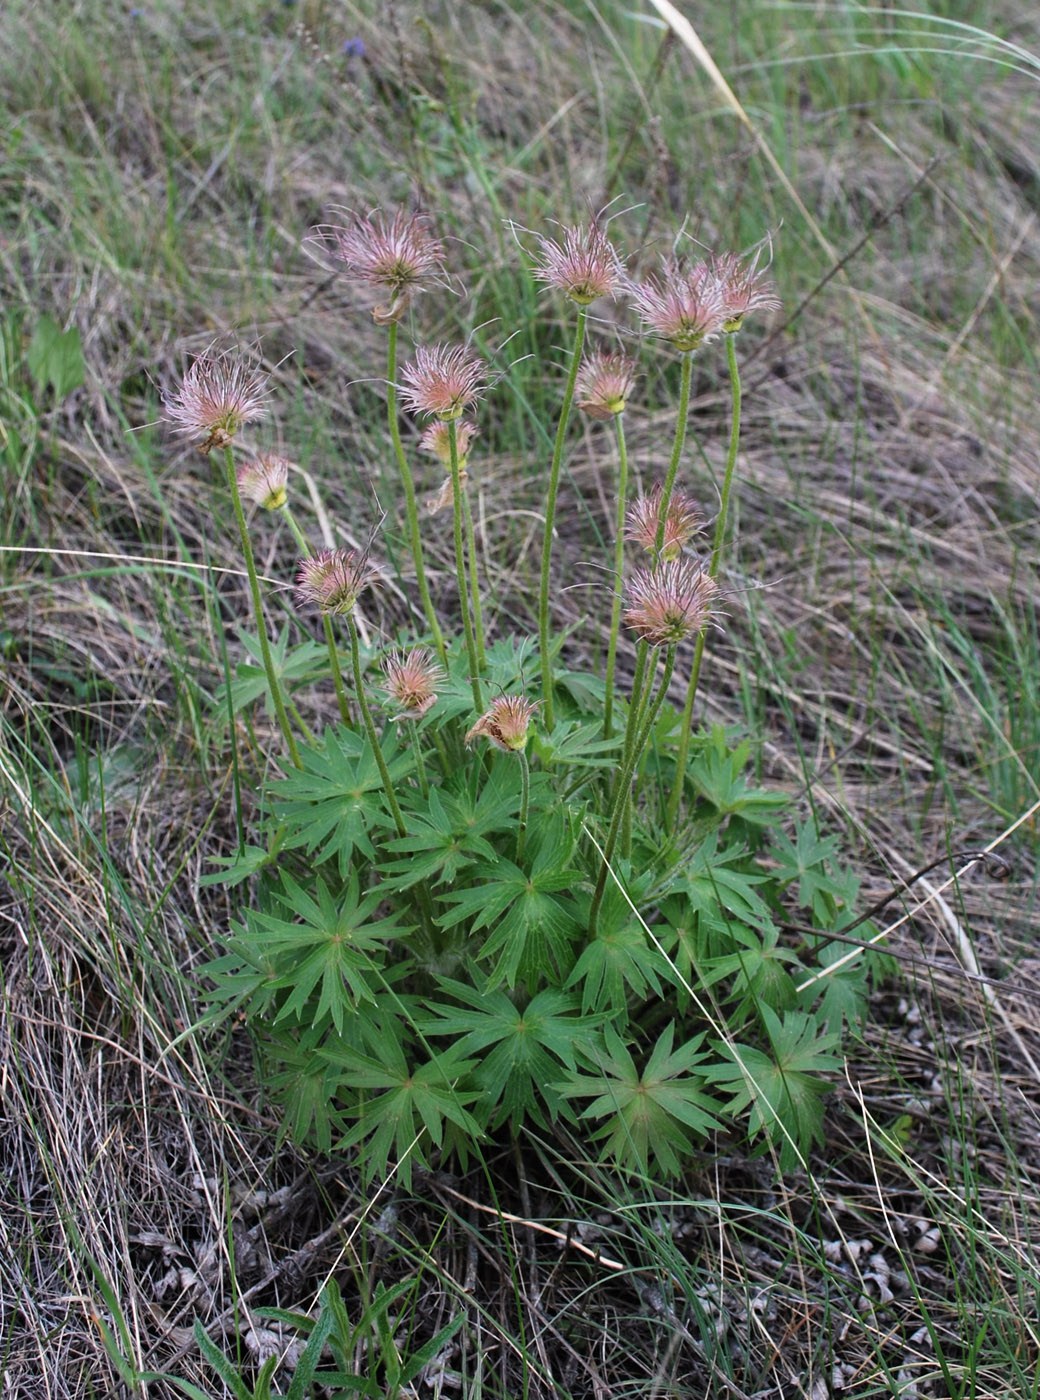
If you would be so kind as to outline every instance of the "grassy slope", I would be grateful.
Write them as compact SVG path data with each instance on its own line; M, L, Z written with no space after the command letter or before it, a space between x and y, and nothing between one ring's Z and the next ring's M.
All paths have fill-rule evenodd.
M249 1045L225 1032L178 1038L200 1013L191 973L227 926L232 900L196 882L250 812L241 808L221 700L225 627L246 615L235 555L208 469L149 425L186 355L228 331L258 340L281 390L271 437L311 473L328 522L365 534L391 500L375 370L379 341L352 297L300 249L303 234L332 208L420 201L436 215L471 295L420 307L424 335L476 330L520 395L484 425L483 517L528 560L535 475L546 456L538 411L553 400L554 308L531 291L504 219L537 229L618 198L617 236L648 266L681 221L708 247L741 246L776 231L776 272L792 321L748 334L747 419L728 628L709 656L706 715L762 731L762 768L844 833L871 894L924 859L992 840L1036 801L1040 655L1035 620L1037 167L1035 29L1010 2L970 10L977 32L880 11L745 4L706 18L703 37L820 229L815 231L687 54L620 4L172 4L39 7L11 0L0 57L3 492L1 781L3 789L0 1366L7 1396L123 1394L91 1313L122 1317L124 1353L218 1389L187 1331L197 1316L249 1373L261 1303L305 1309L332 1268L359 1312L376 1279L412 1278L397 1341L466 1309L465 1344L444 1359L466 1396L513 1394L841 1395L1036 1394L1035 1207L1039 1155L1032 820L1002 848L1016 863L1001 886L973 875L891 935L903 964L833 1100L831 1158L782 1186L730 1144L677 1201L609 1179L574 1145L529 1143L523 1172L508 1157L467 1183L433 1183L422 1198L359 1200L346 1164L315 1164L274 1143L270 1113L253 1096ZM80 330L88 366L86 385L58 407L25 374L25 342L44 312ZM572 452L573 557L589 559L606 516L603 442L592 436ZM705 368L697 382L695 488L709 500L725 437L723 385ZM587 1260L486 1214L495 1194L506 1211L565 1222L623 1270ZM634 412L633 463L649 474L670 425ZM263 768L269 721L239 730L236 756L250 778ZM492 580L505 616L524 611L524 563ZM645 346L647 402L656 402L674 367ZM260 546L261 568L283 576L292 556L273 535ZM953 970L972 955L996 993ZM390 629L407 607L403 589L378 621ZM105 554L208 567L113 563ZM837 277L827 273L869 233Z

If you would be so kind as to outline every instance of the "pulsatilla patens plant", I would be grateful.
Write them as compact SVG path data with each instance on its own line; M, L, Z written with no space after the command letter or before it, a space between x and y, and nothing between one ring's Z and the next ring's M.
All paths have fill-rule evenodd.
M294 465L282 456L243 454L236 439L244 425L262 419L271 395L262 375L228 354L200 357L166 404L170 423L222 458L250 585L257 635L232 687L232 706L264 700L281 733L281 768L264 789L261 840L224 859L210 881L251 882L251 898L204 974L214 1016L237 1011L259 1034L267 1086L284 1104L286 1129L324 1150L355 1150L367 1175L453 1161L463 1167L488 1135L567 1125L620 1165L654 1175L676 1175L712 1135L744 1131L790 1167L820 1138L826 1086L843 1028L862 1014L870 964L827 937L847 922L858 888L836 865L835 839L789 817L783 801L747 778L751 743L693 722L706 638L725 616L727 521L741 426L737 341L748 316L780 305L756 257L669 258L643 282L632 279L605 228L595 222L536 239L530 271L570 306L575 325L545 488L545 530L526 632L494 615L483 586L471 505L480 418L499 389L491 367L468 346L416 343L399 365L399 333L446 277L445 251L425 218L397 212L315 232L335 268L376 291L375 320L386 332L387 433L401 483L399 531L410 559L402 577L418 622L412 634L363 645L358 610L372 608L385 575L377 533L370 552L314 548L292 510ZM567 571L555 548L557 499L575 407L616 437L614 540L596 616L611 618L603 647L585 671L569 668L552 602ZM612 345L588 345L589 309L600 298L628 298L642 327L680 357L679 394L670 454L661 478L633 497L623 421L639 385L635 360ZM732 391L726 450L711 533L682 479L694 359L722 351ZM305 641L269 635L243 500L283 520L300 553L294 595ZM436 458L444 474L435 508L451 512L454 578L447 596L434 597L425 557L433 521L418 510L411 449ZM339 717L317 736L304 727L293 693L324 678L332 683Z

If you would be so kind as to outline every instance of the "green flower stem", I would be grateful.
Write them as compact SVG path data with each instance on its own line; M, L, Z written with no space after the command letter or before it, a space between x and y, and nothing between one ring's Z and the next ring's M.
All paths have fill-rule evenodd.
M735 345L735 333L726 335L727 357L730 377L732 410L728 449L719 507L708 570L712 579L717 579L720 570L725 542L729 505L740 437L742 391ZM667 822L673 825L677 818L682 795L692 729L692 717L706 641L706 628L698 636L680 724L678 748L676 754L677 770L667 809Z
M530 796L530 780L529 767L526 754L522 749L516 753L520 763L522 784L521 803L519 818L516 855L516 865L521 865L524 853Z
M437 618L426 577L414 483L402 442L398 421L396 384L398 323L394 320L388 327L387 376L387 406L389 430L405 495L405 506L410 548L415 569L420 598L434 644L442 664L447 666L447 656L444 639Z
M614 566L614 586L606 669L604 721L604 738L611 738L612 732L615 666L622 601L622 583L624 564L624 534L628 477L628 465L627 448L623 424L623 414L617 414L615 420L619 459Z
M480 669L470 608L463 534L464 508L456 430L454 421L449 421L450 466L452 485L453 509L453 528L457 584L465 638L472 691L475 707L478 713L484 710L479 677Z
M357 628L352 615L347 613L347 621L350 639L352 668L357 701L367 735L375 757L389 807L399 836L403 837L407 834L405 825L366 698L363 684Z
M430 792L418 734L418 727L414 719L407 722L412 742L417 774L420 790L424 799L429 799Z
M321 614L339 711L344 724L352 727L353 721L343 681L331 618L326 614ZM312 557L313 551L290 508L286 502L280 509L301 552L306 557Z
M659 556L663 544L668 510L686 438L691 393L693 352L687 352L682 355L680 393L675 432L669 465L662 492L658 525L655 543L655 550Z
M575 338L554 447L546 500L539 597L539 644L544 708L543 721L546 732L554 728L553 682L550 639L549 608L550 569L556 507L564 450L564 446L585 337L587 309L579 305Z
M474 526L468 491L464 489L462 493L472 604L472 613L478 664L482 673L486 668L486 654L480 595L479 564Z
M605 891L610 862L614 854L623 823L631 786L638 763L658 717L669 687L674 668L676 649L674 645L667 649L662 676L657 693L645 707L645 717L631 753L623 765L615 795L608 834L604 845L601 866L589 914L589 935L595 936L599 911ZM648 695L653 685L652 675L648 685Z
M645 640L637 643L635 667L629 704L624 745L622 757L622 768L627 762L638 731L638 724L643 698L643 691L649 647Z
M241 541L242 550L247 571L264 667L278 722L293 763L298 769L301 765L299 751L290 724L268 640L255 561L238 486L231 445L225 448L226 473Z
M472 625L478 673L483 672L486 663L479 580L479 563L477 554L475 533L468 495L463 486L462 475L462 465L458 452L457 422L449 419L448 426L449 451L454 494L456 475L459 485L466 552L468 557ZM453 500L453 507L458 505L457 501Z

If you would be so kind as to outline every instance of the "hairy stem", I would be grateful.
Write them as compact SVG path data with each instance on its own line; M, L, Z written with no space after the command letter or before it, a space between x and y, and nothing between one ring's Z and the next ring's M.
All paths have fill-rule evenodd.
M451 472L453 504L453 528L457 585L470 673L470 681L475 707L478 713L483 710L482 694L479 679L480 668L472 619L470 610L463 531L464 514L460 466L455 421L449 421L450 468Z
M389 429L405 496L405 508L410 548L416 573L416 579L422 605L434 644L442 664L448 665L444 638L439 625L426 578L414 483L403 445L398 422L396 381L398 324L391 321L388 332L387 375L387 405Z
M549 616L550 569L556 507L567 430L584 342L587 317L587 309L580 306L570 364L555 441L546 500L539 596L539 643L543 698L543 722L546 730L551 731L554 726L553 685Z
M615 794L608 834L603 850L599 874L589 914L589 935L595 936L599 911L605 891L610 862L614 855L628 802L631 785L640 758L655 724L669 687L674 667L676 649L674 645L667 649L661 680L656 694L644 707L644 717L637 739L623 765ZM652 676L647 687L648 697L653 684Z
M524 853L530 796L530 782L529 767L525 752L521 749L517 755L520 763L522 784L521 803L517 836L516 865L521 865Z
M227 446L224 453L227 479L231 495L247 572L265 672L278 722L294 765L299 768L301 763L298 747L292 731L274 664L267 633L253 551L239 491L232 448Z
M322 620L338 707L343 723L348 726L353 726L353 720L345 690L331 618L326 614L322 614ZM306 557L312 557L313 551L289 506L285 504L280 509L301 552Z
M367 735L378 767L386 798L399 836L403 837L407 834L405 825L379 739L365 695L361 667L359 642L357 628L352 615L348 614L347 619L351 648L352 670L357 701Z
M676 425L669 465L661 495L660 510L655 545L655 551L659 557L663 544L668 510L686 438L692 382L692 351L682 355L680 392Z
M627 448L623 424L623 414L618 414L615 419L619 459L617 494L616 529L613 576L614 586L606 667L604 721L604 738L610 738L612 734L615 666L622 601L622 583L624 563L624 532L628 475Z
M728 449L719 507L708 570L712 579L717 579L721 566L725 541L729 505L740 437L741 421L741 385L735 345L735 334L727 334L726 342L731 391L731 421ZM698 636L680 723L678 748L676 754L676 774L666 813L668 823L673 825L677 818L682 796L692 728L693 707L698 687L706 639L706 630L702 629Z

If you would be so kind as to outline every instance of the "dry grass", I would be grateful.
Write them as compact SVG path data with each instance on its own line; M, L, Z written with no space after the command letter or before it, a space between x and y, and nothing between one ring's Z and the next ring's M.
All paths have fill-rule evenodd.
M425 1336L462 1308L468 1324L418 1396L1003 1396L1037 1394L1036 1203L1040 1182L1034 818L1003 845L1014 872L1001 884L974 872L892 932L899 963L831 1101L829 1153L786 1182L727 1142L678 1199L611 1179L564 1140L505 1150L469 1181L426 1180L413 1195L362 1196L349 1167L279 1145L243 1032L203 1027L192 968L212 955L234 907L231 894L198 887L211 855L230 850L266 758L269 718L238 725L236 769L222 708L225 624L247 617L248 599L206 469L148 427L186 354L233 330L259 342L282 404L271 433L308 471L322 527L355 541L393 504L377 382L380 339L300 240L330 209L416 199L451 233L473 297L422 308L431 331L483 329L511 384L523 387L532 415L502 407L484 433L477 514L487 541L509 541L487 581L503 624L524 616L538 542L538 408L552 399L558 328L527 287L503 216L533 228L625 192L629 240L648 262L688 210L704 242L745 241L780 222L776 271L791 309L831 270L746 138L711 115L712 97L685 56L614 5L297 5L147 6L137 22L115 7L73 4L58 19L12 4L0 73L7 97L0 162L0 283L16 342L45 310L81 331L88 383L60 407L34 403L34 442L6 456L2 607L0 974L0 1392L5 1400L129 1396L98 1330L115 1294L139 1368L170 1371L223 1395L190 1336L196 1317L244 1368L290 1333L256 1317L262 1305L308 1311L330 1273L358 1311L377 1281L416 1280L408 1311ZM929 59L809 64L828 42L790 20L784 69L765 68L777 13L763 10L762 33L704 34L816 217L843 251L885 216L847 268L750 357L726 632L709 647L705 716L760 731L764 772L844 832L870 898L929 858L991 842L1038 798L1035 342L1039 245L1034 79ZM571 452L564 531L572 585L560 603L579 622L599 581L597 538L609 531L612 458L607 438L591 429ZM710 502L725 443L724 385L706 368L696 390L692 487ZM671 431L668 416L633 411L632 463L648 475ZM406 578L367 623L388 632L408 617ZM257 547L262 572L285 576L289 545L268 532ZM1035 20L1008 4L991 21L1035 48ZM644 385L652 402L671 368L648 350ZM450 539L433 548L434 587L449 592ZM496 1208L559 1228L565 1241L488 1214ZM937 101L957 72L972 101ZM172 1398L171 1382L151 1382L138 1393ZM6 398L4 450L19 424ZM34 397L14 369L3 388ZM728 174L705 192L705 168ZM339 51L358 36L364 60ZM376 1364L359 1342L359 1373Z

